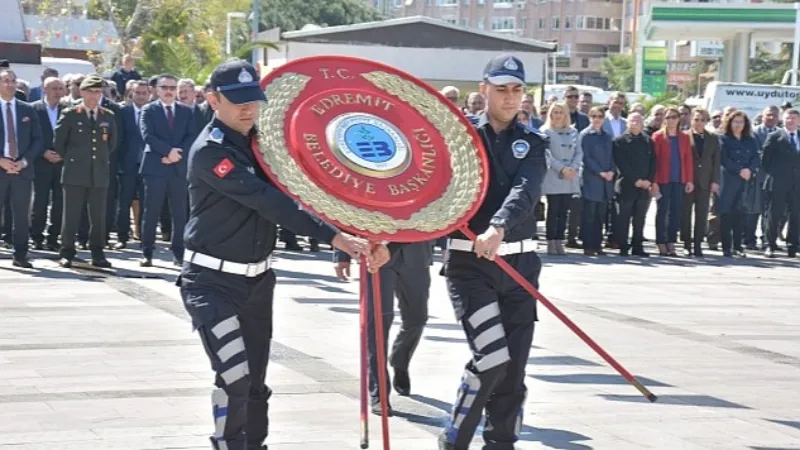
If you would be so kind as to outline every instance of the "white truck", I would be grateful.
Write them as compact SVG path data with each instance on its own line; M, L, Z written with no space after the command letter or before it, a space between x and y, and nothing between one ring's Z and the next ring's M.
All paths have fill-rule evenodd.
M52 68L58 70L61 77L68 73L77 73L86 75L91 74L96 72L95 66L90 62L83 60L67 58L60 58L42 57L39 65L11 63L11 68L16 74L18 79L22 79L29 82L31 88L41 85L41 75L45 68Z
M722 110L726 107L732 107L744 112L752 119L763 112L766 107L773 105L780 107L784 102L789 102L796 106L800 106L800 86L768 85L711 81L706 88L704 98L704 107L711 112L715 110Z

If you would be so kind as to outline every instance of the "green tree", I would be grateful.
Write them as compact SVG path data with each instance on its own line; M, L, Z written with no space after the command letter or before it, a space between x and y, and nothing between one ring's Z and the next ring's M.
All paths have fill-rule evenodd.
M260 29L264 30L279 27L282 32L298 30L307 24L313 24L321 26L332 26L345 25L378 20L382 19L379 12L365 0L270 0L261 2Z
M633 92L635 88L635 56L632 54L616 54L604 58L601 64L600 72L608 79L612 89L627 92Z
M763 84L780 84L786 71L791 68L791 62L792 44L783 44L779 55L772 55L760 46L756 47L756 58L750 61L748 77L748 81L752 83Z

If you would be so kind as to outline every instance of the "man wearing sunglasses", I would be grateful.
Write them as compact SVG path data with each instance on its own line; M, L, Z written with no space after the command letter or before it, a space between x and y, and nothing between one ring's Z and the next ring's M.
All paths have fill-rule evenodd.
M177 78L169 73L158 77L156 84L158 100L145 106L143 110L140 125L145 145L140 171L143 180L145 197L141 233L141 241L143 257L138 264L143 267L152 267L156 228L164 203L168 200L172 219L171 249L176 266L182 264L184 250L183 237L187 216L186 158L196 135L196 125L189 108L177 102Z

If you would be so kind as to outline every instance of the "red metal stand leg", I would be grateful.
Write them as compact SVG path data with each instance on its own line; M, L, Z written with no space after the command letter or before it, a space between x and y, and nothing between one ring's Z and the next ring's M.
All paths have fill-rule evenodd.
M359 294L360 314L360 417L361 430L360 431L360 448L365 449L369 448L368 400L368 343L367 339L368 319L368 286L367 279L368 275L366 264L362 263L360 266L360 292Z
M386 372L386 362L385 347L383 325L383 318L379 272L372 275L373 300L375 328L375 337L378 365L378 373L379 393L381 408L381 415L383 446L383 450L390 450L390 442L388 418L388 398Z

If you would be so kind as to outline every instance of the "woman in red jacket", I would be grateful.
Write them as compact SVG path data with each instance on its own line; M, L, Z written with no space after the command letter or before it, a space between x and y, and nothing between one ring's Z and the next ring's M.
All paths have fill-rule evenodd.
M652 188L657 199L656 232L656 241L660 256L678 256L675 250L675 245L680 224L683 197L685 193L693 192L694 168L693 156L690 137L679 129L680 121L680 114L677 108L671 107L666 109L664 127L659 131L654 133L652 137L656 160L656 174Z

